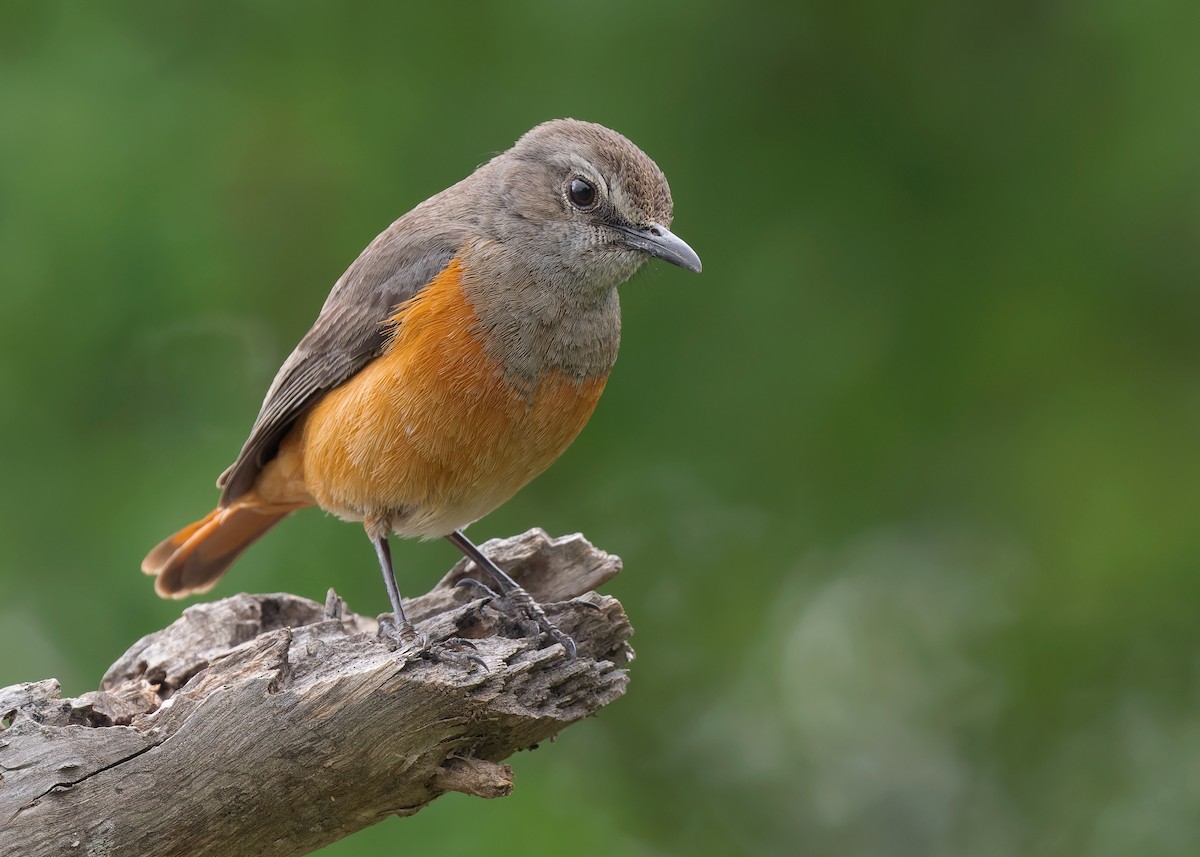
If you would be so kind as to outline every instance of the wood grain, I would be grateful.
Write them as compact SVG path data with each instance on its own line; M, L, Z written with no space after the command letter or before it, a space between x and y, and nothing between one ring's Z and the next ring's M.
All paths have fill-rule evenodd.
M480 600L466 601L472 589L453 585L472 570L463 560L428 594L405 605L436 646L451 638L469 638L488 669L461 662L407 658L376 640L376 620L348 613L333 592L325 605L287 594L237 596L190 607L170 627L141 639L108 671L98 691L62 700L56 680L0 688L0 854L7 855L292 855L305 854L390 815L411 815L448 790L496 798L512 790L512 770L501 760L536 745L620 697L626 688L632 629L618 601L591 591L616 575L621 562L574 535L554 540L535 529L519 537L487 543L483 549L545 605L549 614L578 644L579 658L567 661L561 647L527 637L520 622Z

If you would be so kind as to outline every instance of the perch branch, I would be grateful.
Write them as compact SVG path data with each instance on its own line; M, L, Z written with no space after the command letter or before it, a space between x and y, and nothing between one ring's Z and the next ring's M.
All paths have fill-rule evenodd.
M487 543L486 552L545 605L550 616L578 643L579 657L569 661L558 643L543 648L514 620L453 584L470 573L462 561L428 594L405 604L407 613L433 641L468 638L488 669L457 662L406 659L376 640L377 621L347 612L332 590L325 606L289 594L241 595L187 608L176 623L137 642L105 675L100 690L63 700L56 680L0 688L0 855L260 855L300 855L314 850L391 815L411 815L448 790L493 798L510 793L513 773L501 760L536 745L616 699L625 691L632 630L618 601L591 591L616 575L621 563L576 535L553 540L537 529L519 537Z

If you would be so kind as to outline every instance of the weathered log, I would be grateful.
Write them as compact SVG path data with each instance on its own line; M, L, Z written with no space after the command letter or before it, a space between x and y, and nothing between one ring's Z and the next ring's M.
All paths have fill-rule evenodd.
M595 549L579 535L553 539L535 529L519 537L487 543L483 549L545 605L548 614L578 644L578 658L569 660L560 645L529 634L530 629L454 582L470 575L471 565L461 561L428 595L406 602L406 610L439 652L445 640L470 640L440 660L405 656L377 639L377 621L348 613L333 592L325 605L287 594L243 595L189 607L173 625L139 640L105 675L100 690L61 700L57 681L49 680L0 689L0 854L7 855L292 855L305 854L389 816L413 814L447 790L494 798L511 792L512 770L500 762L520 749L531 748L619 697L626 687L632 630L617 600L591 592L619 572L620 559ZM481 658L483 669L462 655Z

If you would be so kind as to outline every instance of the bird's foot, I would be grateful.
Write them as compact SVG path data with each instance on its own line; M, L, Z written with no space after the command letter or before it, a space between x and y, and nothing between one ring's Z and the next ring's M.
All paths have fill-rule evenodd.
M385 616L379 619L378 638L387 645L393 651L403 651L409 654L418 655L429 650L429 640L427 635L417 631L411 623L404 619L397 621L394 616L389 617Z
M419 656L424 660L436 663L444 663L458 666L469 672L473 670L475 666L479 666L486 672L490 672L485 660L473 652L479 651L476 646L468 640L457 638L451 638L437 643L424 650Z
M474 578L465 578L456 582L456 586L475 588L489 602L506 615L514 618L522 625L526 634L533 636L545 632L553 642L559 643L566 652L568 659L575 659L577 651L575 641L551 621L543 609L524 588L518 585L503 588L501 594Z
M485 672L489 671L486 662L474 653L478 648L468 640L460 639L450 639L431 643L427 635L418 631L408 622L397 623L392 617L380 618L378 638L393 651L402 654L406 660L417 659L435 663L445 663L460 666L470 672L477 665L483 668Z

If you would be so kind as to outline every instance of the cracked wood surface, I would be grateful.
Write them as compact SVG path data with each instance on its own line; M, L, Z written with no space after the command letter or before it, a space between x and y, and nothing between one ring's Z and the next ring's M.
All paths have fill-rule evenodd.
M461 560L429 594L405 603L407 613L433 641L469 638L486 666L404 657L376 640L377 621L350 613L332 592L325 606L289 594L241 595L187 608L176 623L137 642L105 675L100 690L63 700L56 680L0 688L0 855L245 855L305 854L393 814L410 815L449 790L487 797L505 796L512 789L512 770L500 761L549 738L624 694L632 630L618 601L591 591L617 574L621 562L577 535L553 539L534 529L521 536L484 544L487 554L527 588L578 646L579 658L568 661L560 645L526 636L522 625L453 583L470 575L470 564Z

